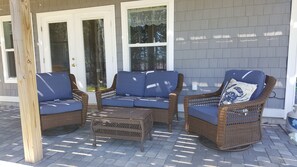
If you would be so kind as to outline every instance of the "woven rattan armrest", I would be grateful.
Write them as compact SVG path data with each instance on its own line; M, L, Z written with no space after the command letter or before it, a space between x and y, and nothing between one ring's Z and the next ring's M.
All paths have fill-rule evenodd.
M86 121L87 116L88 100L88 94L84 92L77 89L76 89L72 91L74 98L75 99L81 101L83 106L82 113L82 118L81 116L82 121L82 125L84 125Z
M171 131L171 126L174 115L176 115L177 121L178 119L178 97L183 87L183 74L179 73L178 76L178 81L176 89L172 91L169 95L169 101L168 116L167 120L168 120L169 127L169 131Z
M168 122L172 122L172 120L177 109L178 95L178 93L170 93L169 96L169 100L168 98L169 102L168 117Z
M265 101L263 101L259 99L255 100L253 100L245 102L237 103L222 105L219 106L219 110L227 110L225 111L240 110L245 109L256 106L264 105Z
M97 107L99 111L102 110L102 98L105 97L109 97L115 95L116 93L115 89L113 87L103 90L99 90L95 92L97 104Z
M113 82L110 88L105 89L101 90L96 90L95 95L96 95L97 107L100 112L102 109L102 97L104 97L104 94L110 94L110 96L115 94L117 78L117 73L114 77Z
M106 89L101 90L97 90L96 93L101 93L102 94L107 93L111 91L115 91L115 88L111 87Z

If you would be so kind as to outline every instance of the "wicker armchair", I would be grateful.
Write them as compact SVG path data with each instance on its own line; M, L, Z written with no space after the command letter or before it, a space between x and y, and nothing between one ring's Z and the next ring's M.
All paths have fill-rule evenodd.
M88 102L88 95L85 93L79 90L76 84L76 80L74 75L60 72L56 72L52 73L41 73L37 74L37 83L39 103L40 111L41 127L42 131L53 128L61 126L79 124L77 125L83 126L86 122ZM70 96L66 99L65 96Z
M214 146L215 147L220 150L234 150L246 148L252 144L257 142L261 140L261 118L265 103L271 92L276 82L276 78L264 74L264 78L265 82L264 87L257 98L251 100L246 102L223 105L218 106L221 94L227 81L226 76L231 73L240 73L242 74L247 73L250 71L240 70L238 71L234 70L226 72L225 80L221 87L217 91L213 93L197 95L187 96L184 98L185 120L185 127L186 131L195 133L200 136L199 138L209 139ZM215 117L213 122L205 121L204 119L196 117L188 113L191 106L200 106L206 110L209 108L213 108L216 110L214 114L207 115ZM239 77L243 78L246 76L243 75Z

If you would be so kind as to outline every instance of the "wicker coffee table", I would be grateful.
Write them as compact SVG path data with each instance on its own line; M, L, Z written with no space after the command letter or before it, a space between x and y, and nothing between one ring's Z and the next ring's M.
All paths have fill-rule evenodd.
M96 146L96 135L102 136L109 137L117 139L131 140L140 141L142 146L140 148L142 152L144 149L143 144L146 138L152 139L151 129L152 131L153 122L152 111L146 109L142 109L114 107L109 107L102 110L96 113L92 117L91 124L91 128L94 138L93 145Z

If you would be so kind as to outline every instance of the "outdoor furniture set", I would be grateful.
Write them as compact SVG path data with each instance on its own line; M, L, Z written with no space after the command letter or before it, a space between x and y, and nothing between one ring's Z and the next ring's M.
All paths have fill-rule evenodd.
M174 71L125 72L120 70L115 76L111 87L103 90L96 91L97 106L99 111L92 116L91 124L91 128L94 138L93 145L96 145L96 135L105 136L120 139L141 141L141 151L143 151L143 143L147 138L151 139L151 133L153 122L167 123L168 131L172 131L172 121L175 115L178 120L178 113L177 109L178 101L178 97L182 89L183 83L183 75ZM219 150L229 150L241 148L257 142L261 140L261 117L265 103L275 84L276 80L260 71L238 70L231 70L226 72L224 82L218 91L209 94L185 96L184 102L185 116L185 128L187 132L197 134L202 139L209 139ZM66 73L46 73L37 75L38 96L39 98L42 130L59 126L74 124L84 125L86 118L87 104L88 96L77 89L74 76ZM69 85L69 91L65 85ZM65 102L70 105L65 106ZM66 89L68 93L64 92Z

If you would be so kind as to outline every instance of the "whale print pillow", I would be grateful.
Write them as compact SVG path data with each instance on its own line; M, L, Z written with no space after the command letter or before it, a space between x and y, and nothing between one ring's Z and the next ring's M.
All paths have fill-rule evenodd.
M230 104L244 102L249 101L252 95L257 88L257 84L251 84L243 82L237 81L236 80L232 78L222 92L221 97L219 104L220 105L226 104Z

